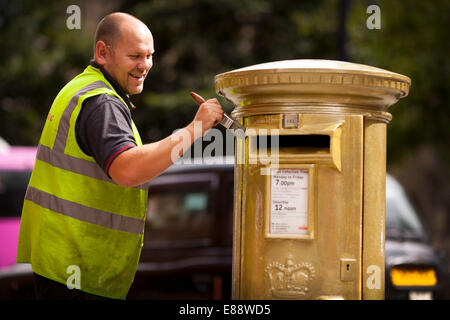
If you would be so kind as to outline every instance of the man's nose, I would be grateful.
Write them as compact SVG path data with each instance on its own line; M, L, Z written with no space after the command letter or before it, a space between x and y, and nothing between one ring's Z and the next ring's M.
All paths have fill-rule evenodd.
M149 59L145 58L142 60L141 60L137 67L140 69L148 70L151 69L152 65L153 65L152 60L152 58Z

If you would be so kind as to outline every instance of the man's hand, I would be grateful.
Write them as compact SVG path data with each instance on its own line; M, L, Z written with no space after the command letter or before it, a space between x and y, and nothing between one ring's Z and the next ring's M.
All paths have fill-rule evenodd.
M197 121L201 123L202 135L203 135L210 129L216 125L222 120L224 112L219 102L216 98L210 99L205 101L202 97L194 93L190 93L196 102L200 104L199 108L194 118L193 123Z

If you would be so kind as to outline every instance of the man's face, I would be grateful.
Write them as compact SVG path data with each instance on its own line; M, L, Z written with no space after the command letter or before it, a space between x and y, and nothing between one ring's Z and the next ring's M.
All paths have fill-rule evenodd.
M122 26L121 34L114 42L111 46L107 44L107 53L105 59L106 63L102 66L119 84L124 91L130 95L142 93L144 81L153 64L152 57L154 50L153 38L149 30L144 26L137 26L135 25L130 27L126 26Z

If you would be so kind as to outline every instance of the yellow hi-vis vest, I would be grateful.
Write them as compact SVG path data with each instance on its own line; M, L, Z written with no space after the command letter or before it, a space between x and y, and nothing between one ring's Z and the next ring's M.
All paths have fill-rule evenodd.
M148 193L145 185L130 188L122 187L111 180L91 156L86 155L80 148L75 138L75 124L84 99L101 94L108 94L116 96L126 105L103 75L99 69L89 66L85 70L66 85L55 98L46 121L39 144L35 164L26 193L22 214L18 244L17 263L31 263L33 271L42 276L72 287L79 285L81 291L107 297L120 299L125 297L128 292L135 275L143 242L143 235ZM137 145L143 145L133 122L132 127Z

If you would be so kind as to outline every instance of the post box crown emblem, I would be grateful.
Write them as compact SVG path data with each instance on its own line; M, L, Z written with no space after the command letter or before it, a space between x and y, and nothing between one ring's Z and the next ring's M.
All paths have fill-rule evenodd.
M266 266L265 273L270 284L269 289L273 297L283 298L288 299L306 295L309 290L309 285L315 276L315 270L311 263L304 262L295 264L293 260L293 255L290 253L286 259L286 263L282 264L278 262L273 262Z

